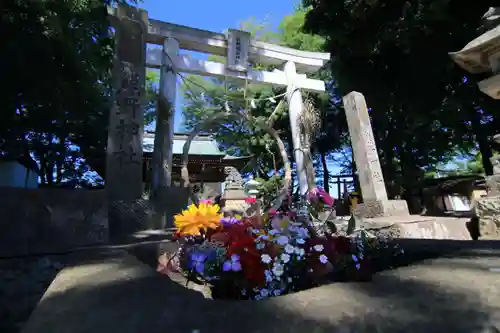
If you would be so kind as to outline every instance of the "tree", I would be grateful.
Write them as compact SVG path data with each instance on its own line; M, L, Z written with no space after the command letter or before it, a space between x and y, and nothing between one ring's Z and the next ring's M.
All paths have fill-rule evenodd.
M396 180L408 188L428 171L449 160L457 150L470 151L475 145L471 135L471 126L467 125L472 116L478 116L479 112L474 107L480 105L478 99L468 100L460 96L460 91L470 86L464 79L465 73L461 72L448 57L448 52L462 48L468 42L477 36L477 21L492 2L480 1L466 6L458 2L444 1L392 1L374 0L342 1L304 0L303 4L310 9L306 16L306 29L310 32L319 34L328 40L325 50L332 54L330 70L336 92L341 96L353 90L360 91L366 96L385 179ZM482 125L476 128L475 137L478 143L490 127ZM482 124L482 118L474 124Z
M231 106L234 110L245 106L241 92L246 88L242 85L229 84L218 80L207 80L190 77L190 82L184 83L185 96L188 103L184 110L186 128L190 129L202 119L211 113L224 108L224 101L230 97L229 91L235 96L236 91L240 91L240 102L235 104L233 99ZM268 179L271 170L280 163L278 154L267 136L251 135L256 129L250 124L251 131L245 131L249 124L241 124L224 127L216 131L218 139L231 154L259 156L253 162L251 169L259 176ZM304 8L298 8L295 13L284 18L275 33L269 26L254 19L248 20L241 24L242 29L251 32L254 38L308 51L317 51L321 49L324 39L318 36L304 33L300 30L305 18L305 12ZM329 178L326 161L330 156L332 150L341 146L340 139L336 140L333 133L340 133L339 128L345 125L345 118L341 121L336 121L339 113L328 94L319 95L311 94L303 97L312 101L314 105L320 112L323 120L322 127L318 136L313 142L312 152L323 155L323 178L327 185ZM247 84L246 97L253 98L257 101L252 111L253 115L259 117L268 117L273 110L275 105L267 99L271 96L284 94L284 89L271 89L260 84ZM293 162L293 152L288 115L285 108L281 108L281 112L274 114L274 126L287 143L288 153ZM265 65L253 64L254 67L265 69ZM326 131L330 131L330 137L326 136Z
M147 71L146 74L145 91L146 95L145 99L144 116L144 125L146 126L151 125L155 121L156 117L156 110L158 98L158 87L160 75L157 71Z
M224 111L228 108L236 112L242 109L250 109L252 116L259 120L266 119L270 116L275 104L267 99L274 95L272 90L261 85L249 84L245 87L230 81L225 82L215 79L206 79L199 77L188 76L182 85L186 102L183 110L184 118L184 126L187 130L191 130L199 123L219 112ZM257 177L268 178L273 165L280 163L279 154L271 137L254 124L248 123L241 120L234 120L212 127L210 131L228 154L236 156L252 156L252 162L245 171L253 172ZM282 111L274 114L276 127L282 120ZM245 98L255 98L255 107L251 108L251 102Z
M2 119L0 123L0 154L6 156L16 156L32 153L37 158L43 172L42 181L49 185L60 182L65 178L79 176L88 169L88 165L103 177L105 172L105 150L107 143L107 128L109 116L111 84L110 79L114 41L108 22L107 5L111 4L112 0L77 0L63 1L53 0L37 1L7 0L2 3L3 14L0 21L0 29L5 38L0 55L0 66L3 90L0 112Z

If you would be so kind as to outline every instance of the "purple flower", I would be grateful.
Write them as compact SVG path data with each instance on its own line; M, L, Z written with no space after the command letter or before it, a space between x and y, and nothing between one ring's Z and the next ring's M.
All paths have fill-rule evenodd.
M228 217L230 216L221 218L220 222L226 227L237 224L241 223L242 222L238 219L234 217Z
M202 274L204 270L204 263L207 258L207 257L205 254L201 253L195 253L191 254L191 259L190 268L194 268L194 269L198 274Z
M235 271L235 272L243 270L240 262L240 258L238 255L234 254L233 254L230 259L231 260L226 260L223 265L223 271L227 272L230 271Z

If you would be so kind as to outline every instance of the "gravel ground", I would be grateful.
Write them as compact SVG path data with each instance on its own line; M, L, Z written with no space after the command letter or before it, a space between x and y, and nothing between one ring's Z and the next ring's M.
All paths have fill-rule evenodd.
M65 266L65 256L39 256L34 257L9 259L0 259L0 332L5 333L18 333L24 324L42 296L60 270Z

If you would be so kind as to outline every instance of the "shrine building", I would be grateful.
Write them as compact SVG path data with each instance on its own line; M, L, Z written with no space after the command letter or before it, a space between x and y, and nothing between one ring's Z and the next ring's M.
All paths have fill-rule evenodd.
M248 157L238 157L230 156L220 150L216 142L211 135L198 135L190 144L188 168L191 183L195 185L210 189L211 197L222 193L223 189L223 184L226 178L225 167L234 167L239 170L244 167L248 161ZM144 190L147 191L151 189L152 160L155 132L145 132L143 138L143 178ZM179 185L181 178L180 176L182 155L183 147L190 134L175 133L173 139L173 163L172 179L173 185Z

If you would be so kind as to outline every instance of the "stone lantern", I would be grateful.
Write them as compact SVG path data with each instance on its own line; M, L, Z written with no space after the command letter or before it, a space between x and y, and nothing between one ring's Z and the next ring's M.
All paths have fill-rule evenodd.
M454 62L471 74L491 73L492 75L478 83L478 87L481 91L494 99L500 100L500 7L495 8L491 7L483 17L482 34L470 42L461 51L449 53ZM476 217L477 226L473 226L473 230L481 239L496 239L500 238L500 155L490 158L494 168L494 175L487 177L488 196L479 199L474 208ZM500 135L494 135L492 142L492 148L500 151Z
M244 188L244 193L253 198L256 198L259 193L259 189L260 183L261 182L255 181L251 175L249 181L245 183Z
M453 52L449 53L452 59L461 67L467 71L474 74L487 73L492 73L493 75L486 79L479 82L478 86L480 90L489 96L495 99L500 99L500 7L496 8L491 8L483 17L483 29L488 29L482 34L470 42L461 50L457 52Z

